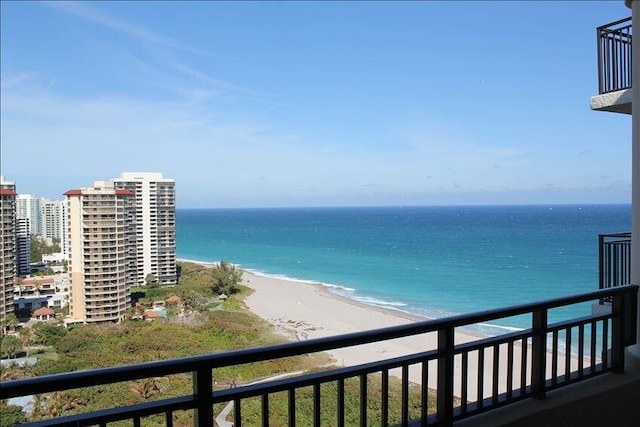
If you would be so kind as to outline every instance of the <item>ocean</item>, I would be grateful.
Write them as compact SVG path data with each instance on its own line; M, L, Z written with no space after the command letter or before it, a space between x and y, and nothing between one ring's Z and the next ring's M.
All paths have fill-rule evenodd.
M631 226L631 205L578 205L320 208L212 209L177 209L177 254L179 258L203 262L228 261L259 274L326 285L333 292L364 303L434 318L506 306L596 290L598 286L598 234L629 231ZM529 326L529 319L514 317L487 326L481 333L495 333L497 329L521 329ZM549 321L589 313L589 305L551 312Z

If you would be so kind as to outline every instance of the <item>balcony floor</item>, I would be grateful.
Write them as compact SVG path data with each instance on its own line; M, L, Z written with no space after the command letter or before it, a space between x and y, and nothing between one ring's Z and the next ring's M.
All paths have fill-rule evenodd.
M640 405L638 399L640 395L640 360L627 354L625 374L607 374L548 393L544 400L536 400L530 399L459 422L455 426L474 427L487 426L532 427L543 426L547 427L588 426L615 426L620 427L640 425Z

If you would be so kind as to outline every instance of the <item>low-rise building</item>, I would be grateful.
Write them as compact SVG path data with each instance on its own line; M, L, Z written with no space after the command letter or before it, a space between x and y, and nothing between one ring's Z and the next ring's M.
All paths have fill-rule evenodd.
M67 274L56 274L58 275L26 277L14 285L13 306L15 311L26 310L35 310L42 307L55 308L62 308L68 304L69 300L69 280Z

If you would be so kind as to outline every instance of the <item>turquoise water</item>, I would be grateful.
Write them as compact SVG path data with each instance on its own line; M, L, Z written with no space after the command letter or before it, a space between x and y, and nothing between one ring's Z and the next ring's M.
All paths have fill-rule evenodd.
M409 207L258 209L178 209L177 214L178 258L209 262L226 260L262 274L326 284L334 292L367 303L430 317L439 317L523 303L598 289L598 234L628 231L631 225L631 205L568 205L562 206ZM514 318L499 322L502 327L517 328L527 327L526 319ZM570 309L568 315L586 314L587 307Z

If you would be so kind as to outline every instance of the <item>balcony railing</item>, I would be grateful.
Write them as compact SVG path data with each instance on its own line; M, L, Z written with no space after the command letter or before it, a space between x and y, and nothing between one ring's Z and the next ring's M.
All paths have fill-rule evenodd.
M599 289L605 289L618 286L627 285L631 283L631 232L624 233L604 234L599 235ZM606 298L602 301L610 302L610 298Z
M262 425L269 425L269 399L276 393L286 393L288 404L288 425L296 425L296 407L305 402L313 409L313 423L319 427L323 385L335 384L338 394L331 403L337 407L334 425L345 426L345 380L359 381L359 425L368 425L368 403L380 404L383 427L389 424L389 375L399 375L401 382L401 401L392 404L401 405L401 426L417 422L423 425L451 426L455 421L495 408L528 398L544 398L547 391L608 372L624 372L624 347L635 343L638 286L628 285L523 305L325 338L170 360L60 374L5 382L0 390L1 399L185 373L192 373L193 394L36 422L31 426L77 426L102 425L121 420L132 420L134 426L140 426L146 417L160 415L168 427L173 425L174 411L192 410L196 426L205 427L213 426L213 404L233 402L234 427L243 425L243 407L249 398L260 398ZM348 367L220 390L213 388L216 370L225 367L343 348L422 334L436 334L437 346L419 353ZM465 343L456 343L456 329L521 315L530 317L530 328ZM552 309L595 301L605 297L612 299L612 310L605 314L594 314L554 323L547 322ZM421 404L419 420L409 418L409 375L410 371L419 373ZM381 395L368 394L368 381L373 375L382 379ZM302 387L313 388L311 401L299 402ZM436 407L428 408L428 397L435 392Z
M632 30L631 17L623 19L597 28L598 66L599 94L602 94L632 87L631 71L632 43Z

